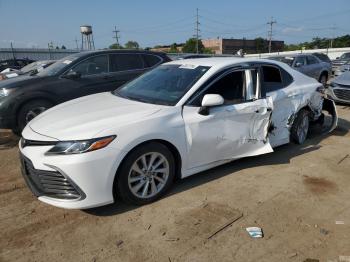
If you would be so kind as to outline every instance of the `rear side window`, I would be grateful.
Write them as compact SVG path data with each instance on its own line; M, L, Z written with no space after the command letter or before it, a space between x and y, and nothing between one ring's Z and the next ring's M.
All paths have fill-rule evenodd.
M145 67L152 67L160 63L163 60L159 57L154 55L150 55L146 54L144 55L143 56L143 57L145 61Z
M266 93L269 92L277 90L283 88L284 86L282 79L281 73L279 69L279 68L272 66L262 66L262 84L263 88Z
M108 57L110 57L110 71L113 72L143 69L144 68L144 64L142 59L140 55L138 54L112 54Z
M315 57L311 56L307 56L307 64L309 64L309 65L318 63L318 61Z

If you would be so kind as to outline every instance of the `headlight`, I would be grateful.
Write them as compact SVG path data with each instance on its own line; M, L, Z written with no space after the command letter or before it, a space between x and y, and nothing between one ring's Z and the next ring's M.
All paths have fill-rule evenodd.
M88 140L76 141L65 141L59 142L52 148L48 151L47 150L46 155L70 154L77 154L84 153L101 149L105 147L113 141L116 137L115 135L106 137L92 139Z
M3 88L1 89L0 90L0 97L4 97L8 95L8 93L9 93L7 89Z
M338 85L336 83L332 82L330 84L331 87L337 87Z

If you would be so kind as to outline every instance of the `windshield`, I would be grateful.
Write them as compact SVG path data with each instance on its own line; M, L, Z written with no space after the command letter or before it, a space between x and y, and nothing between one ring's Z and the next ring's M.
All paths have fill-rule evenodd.
M209 67L202 66L182 65L162 65L130 82L113 92L116 95L129 99L154 104L175 105L190 88L208 71Z
M350 57L350 53L345 53L341 55L340 58L341 59L349 59Z
M79 58L81 56L74 55L70 55L54 63L50 66L46 68L37 74L39 76L51 76L55 75L72 62Z

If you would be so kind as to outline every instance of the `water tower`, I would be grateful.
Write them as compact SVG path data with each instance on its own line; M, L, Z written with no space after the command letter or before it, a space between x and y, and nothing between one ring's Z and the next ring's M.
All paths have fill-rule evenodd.
M95 49L93 35L92 30L92 26L88 25L82 25L81 27L80 25L81 39L81 50L93 50Z

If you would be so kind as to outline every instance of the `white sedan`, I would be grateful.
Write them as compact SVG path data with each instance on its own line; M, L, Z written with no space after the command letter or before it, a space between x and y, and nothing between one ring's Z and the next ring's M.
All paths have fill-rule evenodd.
M204 59L179 60L164 64L126 84L114 92L102 93L84 97L61 104L43 113L29 123L24 130L20 145L22 172L27 184L39 200L58 207L85 209L108 204L114 202L116 196L132 204L146 204L160 198L171 186L175 177L184 178L191 175L239 158L263 154L272 152L274 147L294 141L300 144L304 142L311 122L322 122L323 118L322 109L329 111L333 117L331 131L337 125L337 117L334 102L323 97L323 87L317 81L306 76L277 61L239 58L202 58Z

